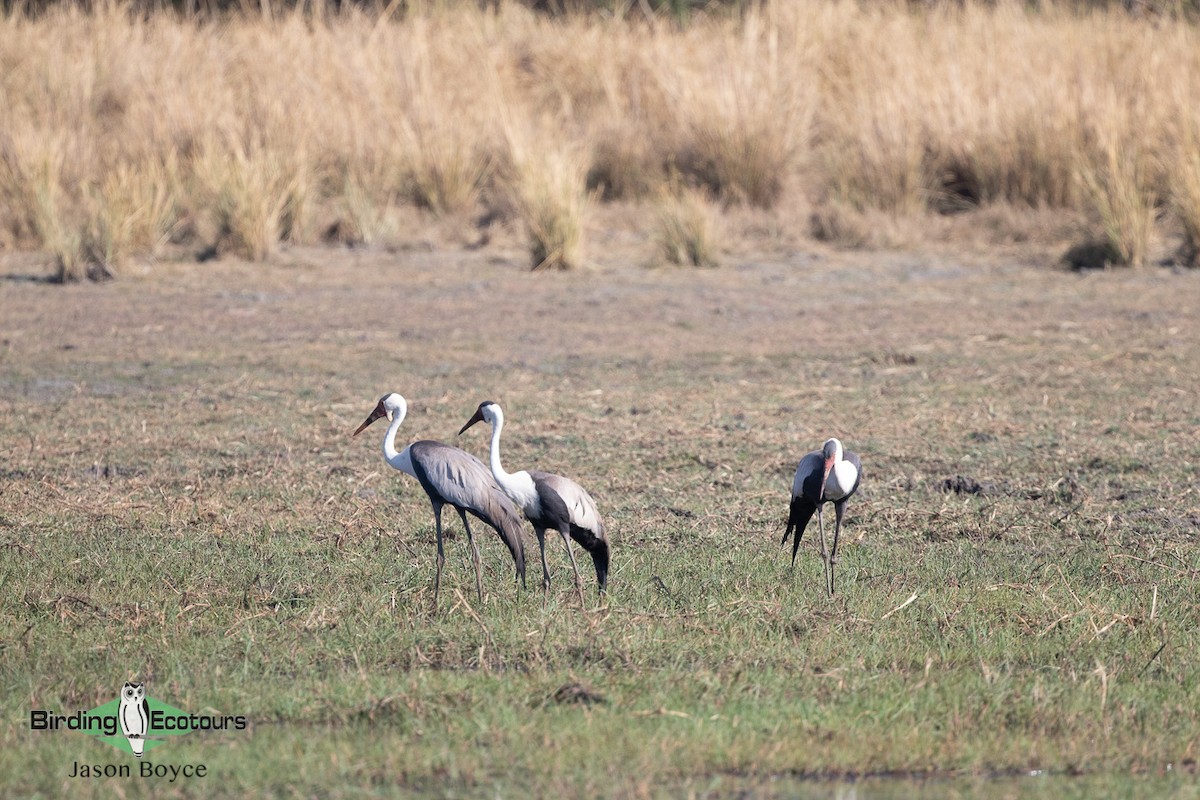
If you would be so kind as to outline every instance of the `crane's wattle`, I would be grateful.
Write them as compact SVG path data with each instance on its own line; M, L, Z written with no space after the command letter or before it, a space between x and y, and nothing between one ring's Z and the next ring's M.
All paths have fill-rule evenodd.
M830 474L834 466L835 462L831 456L825 458L819 494L819 503L825 500L827 492L827 486Z

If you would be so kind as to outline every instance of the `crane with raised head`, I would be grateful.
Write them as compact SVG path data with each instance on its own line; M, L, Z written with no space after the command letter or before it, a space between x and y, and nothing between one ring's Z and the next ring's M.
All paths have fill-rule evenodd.
M391 467L416 478L428 496L434 512L437 547L437 566L434 590L434 608L436 612L444 559L441 511L447 503L458 512L466 531L476 576L477 596L482 602L482 580L480 554L468 521L468 513L495 529L507 547L515 563L517 577L525 584L524 550L520 532L520 519L504 491L481 461L463 450L432 440L414 441L402 451L396 451L395 437L407 413L407 403L400 394L390 393L381 398L372 412L354 432L354 437L378 419L386 417L389 422L383 441L384 459Z
M814 512L818 515L821 553L825 568L826 587L830 595L834 595L834 570L841 525L847 501L858 489L861 482L862 470L861 460L856 453L844 451L842 443L835 437L824 442L822 449L808 453L800 460L793 482L788 520L781 547L794 532L792 562L794 566L801 537ZM822 506L827 502L833 502L835 514L835 529L831 551L827 551L823 523Z
M544 603L548 594L550 578L545 552L545 535L547 530L556 530L561 536L572 566L578 596L583 606L582 582L569 539L574 539L592 556L600 594L604 595L609 565L609 545L601 518L594 501L584 489L572 480L555 474L532 470L507 473L500 461L499 442L504 422L503 410L496 402L486 401L481 403L472 417L460 430L460 435L477 422L491 423L490 465L492 474L508 496L520 507L534 528L539 543L544 578L543 583Z

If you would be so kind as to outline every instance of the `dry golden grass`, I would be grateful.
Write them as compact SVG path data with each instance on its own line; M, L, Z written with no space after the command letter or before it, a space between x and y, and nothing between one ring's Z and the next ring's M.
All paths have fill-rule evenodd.
M556 149L540 152L527 145L514 145L512 156L512 173L511 182L514 204L528 234L532 269L572 269L582 265L583 228L586 211L590 201L584 184L585 164L578 154L566 149Z
M665 194L660 202L655 233L660 257L667 263L685 266L714 267L719 265L724 233L718 206L702 191L686 189L677 194Z
M1141 144L1135 141L1122 141L1114 137L1108 141L1098 156L1099 163L1080 165L1079 174L1087 199L1099 214L1105 242L1116 257L1117 264L1141 267L1146 265L1155 211L1154 197L1148 178L1147 157Z
M1189 122L1180 147L1177 168L1173 174L1171 189L1173 208L1183 227L1184 239L1179 252L1179 260L1186 266L1200 266L1200 119L1192 118Z
M1166 224L1195 240L1195 203L1187 182L1197 156L1197 139L1184 123L1200 105L1200 39L1194 26L1172 18L1140 19L1118 12L1031 11L1017 4L942 6L926 9L803 0L761 4L736 15L694 16L686 26L585 15L548 18L514 6L483 12L472 3L443 4L396 19L377 19L357 11L307 18L299 14L233 16L219 25L108 7L89 14L64 6L33 19L16 14L0 19L0 243L50 252L63 279L158 254L168 237L199 250L216 246L261 260L285 243L314 243L336 226L369 243L392 243L405 236L396 214L405 205L458 220L477 212L522 217L534 263L577 264L585 257L580 234L589 197L651 199L678 182L701 188L724 204L766 208L832 204L845 213L911 215L1003 203L1077 210L1135 264L1147 259L1157 210L1167 208ZM829 224L823 234L865 240L852 226Z

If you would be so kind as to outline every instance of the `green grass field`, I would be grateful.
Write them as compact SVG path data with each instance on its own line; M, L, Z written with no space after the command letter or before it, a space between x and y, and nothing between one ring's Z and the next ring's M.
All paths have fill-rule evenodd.
M0 700L0 776L6 796L420 796L1195 797L1200 733L1200 349L1197 275L1149 271L1079 275L944 255L782 254L704 272L609 267L563 275L528 275L524 259L465 252L376 254L294 250L279 265L175 267L105 285L54 286L16 279L0 281ZM579 609L561 545L550 547L553 594L543 609L534 536L527 535L530 587L517 591L504 547L482 526L485 598L478 604L464 536L452 514L440 612L432 613L433 517L419 485L382 463L379 425L349 437L385 391L403 392L411 407L400 441L435 437L484 455L486 433L454 434L484 398L505 404L505 466L560 471L589 488L605 515L614 549L608 605L598 608L588 559L580 552L589 608ZM146 680L150 696L193 713L247 715L248 732L195 733L146 754L156 764L207 764L205 779L68 778L74 763L134 765L132 757L80 733L29 731L32 708L68 714L109 702L129 679ZM812 526L794 570L780 544L795 461L835 433L864 459L864 483L848 510L836 599L825 596Z

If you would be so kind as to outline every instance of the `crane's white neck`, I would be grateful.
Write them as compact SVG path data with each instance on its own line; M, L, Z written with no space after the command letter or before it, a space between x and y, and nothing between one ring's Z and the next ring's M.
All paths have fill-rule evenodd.
M498 405L492 404L491 411L492 434L490 448L490 467L494 478L508 497L512 500L528 515L538 516L541 512L536 488L529 472L522 471L512 474L505 471L501 463L499 448L499 442L504 422L503 414Z
M491 417L492 431L490 447L490 468L497 482L504 486L511 482L512 476L505 471L501 463L500 452L500 437L504 422L504 416L499 406L491 405Z
M394 468L407 472L411 471L411 467L407 467L407 458L401 458L405 455L396 451L395 440L397 433L405 418L407 410L406 404L401 403L393 412L392 418L383 440L383 455L388 464Z

